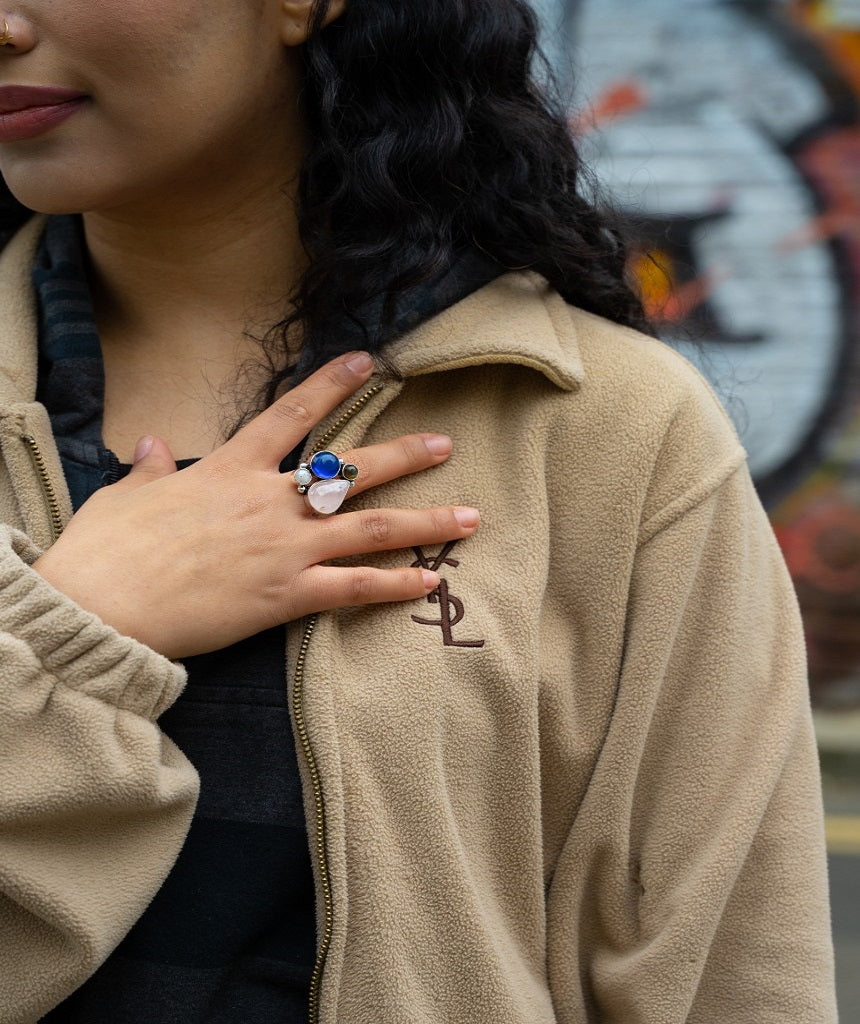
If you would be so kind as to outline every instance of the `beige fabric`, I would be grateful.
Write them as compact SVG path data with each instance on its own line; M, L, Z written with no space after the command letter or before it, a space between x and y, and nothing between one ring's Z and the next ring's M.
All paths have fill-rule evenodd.
M796 605L768 523L754 495L735 434L705 385L683 360L658 343L567 306L537 278L510 274L416 330L391 351L403 379L380 378L383 389L349 420L331 446L342 449L417 429L451 432L456 452L448 464L352 499L355 506L475 503L483 512L482 529L450 550L441 566L448 600L345 610L320 616L305 650L302 622L290 628L291 675L303 649L303 707L324 796L326 860L333 894L333 935L322 980L322 1024L682 1024L826 1024L835 1020L820 799ZM43 585L37 588L55 612L38 620L49 650L73 631L80 656L62 678L13 603L5 617L0 702L22 710L0 749L0 1024L20 1024L76 986L119 938L168 868L182 839L193 796L194 774L149 722L180 684L155 654L104 629ZM20 534L4 557L14 594L35 586ZM71 695L63 729L41 713L32 688ZM0 349L31 360L33 337L6 325ZM433 560L438 550L379 555L380 566ZM40 498L11 469L19 504ZM19 273L26 250L0 265L0 280ZM307 764L301 760L312 838L315 813ZM122 650L92 682L89 661Z
M119 635L60 596L24 563L37 554L24 534L0 526L0 1020L5 1024L30 1024L84 980L110 952L144 910L179 851L196 800L197 779L186 759L152 723L180 692L185 672L141 645Z

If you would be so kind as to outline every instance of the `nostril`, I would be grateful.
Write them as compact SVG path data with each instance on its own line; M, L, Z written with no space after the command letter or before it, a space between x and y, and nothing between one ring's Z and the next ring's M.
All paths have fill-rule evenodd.
M11 14L8 18L0 16L0 56L7 54L16 54L26 52L32 49L36 41L34 26L26 19Z

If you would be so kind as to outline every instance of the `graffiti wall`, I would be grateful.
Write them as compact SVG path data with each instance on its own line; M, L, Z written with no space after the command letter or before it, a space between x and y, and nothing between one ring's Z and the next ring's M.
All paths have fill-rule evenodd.
M815 700L831 706L860 705L860 0L533 0L545 23L545 47L562 80L572 83L571 123L596 174L629 217L635 243L631 266L662 335L701 367L722 396L749 452L751 467L792 572L804 612Z

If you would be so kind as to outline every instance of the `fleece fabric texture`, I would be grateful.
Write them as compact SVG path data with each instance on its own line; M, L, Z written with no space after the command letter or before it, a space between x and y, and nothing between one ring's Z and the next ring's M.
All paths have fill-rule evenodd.
M290 625L292 704L316 873L322 973L312 1015L324 1024L831 1024L835 1017L820 794L797 608L784 565L745 468L743 451L715 398L690 366L662 344L565 305L537 276L510 273L407 334L388 351L396 374L379 374L362 405L337 409L317 434L338 451L415 430L448 431L456 444L449 463L350 499L352 507L462 503L480 506L483 526L466 542L361 559L382 566L433 565L444 578L438 593L415 603L344 609ZM0 414L4 532L0 816L0 1022L28 1024L83 981L127 931L168 870L184 835L194 798L194 771L152 722L181 684L181 671L99 624L39 580L26 563L53 535L42 486L21 431L39 439L47 472L61 496L62 478L35 395L35 338L24 264L32 259L37 228L17 237L0 263Z

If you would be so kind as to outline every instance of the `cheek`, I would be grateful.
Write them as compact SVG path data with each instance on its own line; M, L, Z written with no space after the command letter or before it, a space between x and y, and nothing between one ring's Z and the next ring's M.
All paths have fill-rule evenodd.
M96 3L79 0L66 0L55 5L49 5L40 22L43 27L41 35L71 62L85 64L92 60L116 65L123 59L133 65L142 56L151 54L154 47L162 47L166 50L171 39L182 45L175 35L183 18L180 5L159 0L147 4L139 0L100 0ZM196 6L191 2L188 7Z
M31 146L0 151L0 170L25 204L47 212L88 209L203 176L229 162L231 153L264 151L295 85L284 63L283 50L275 34L270 33L268 44L259 15L243 0L101 0L97 3L60 1L47 7L41 26L47 51L54 50L61 83L91 93L92 106L58 133Z
M230 52L230 39L242 38L236 16L242 5L234 0L205 3L198 0L110 0L72 0L49 8L45 28L46 39L54 38L62 57L85 78L95 97L106 106L139 90L138 99L158 94L205 65L211 56Z

